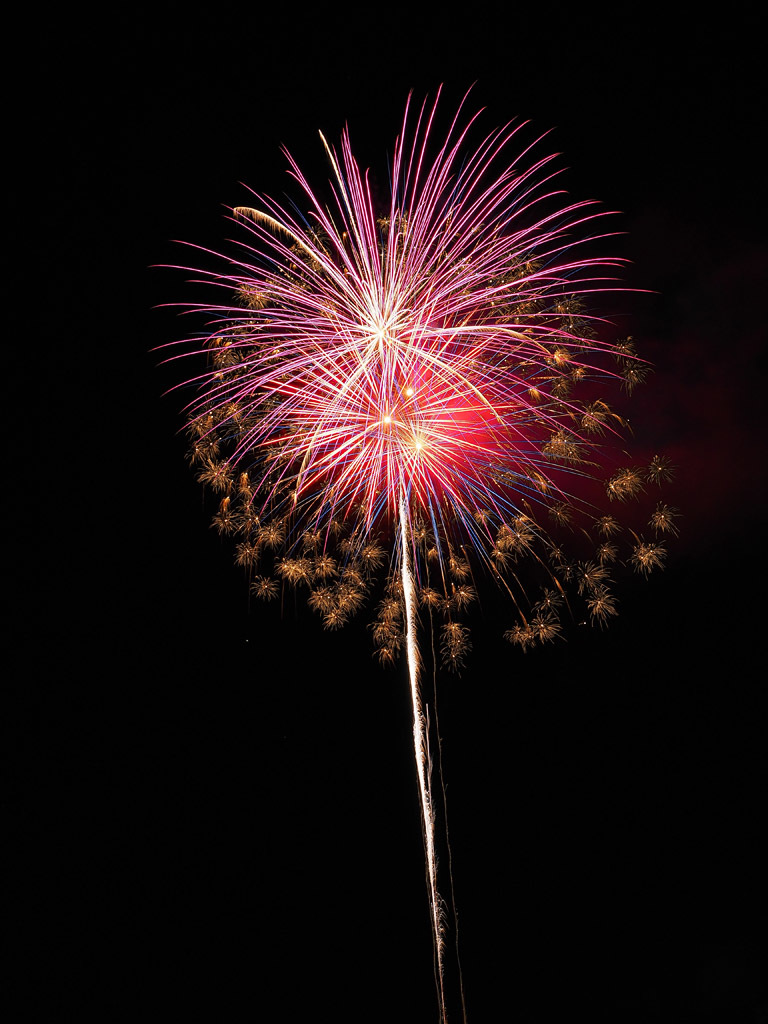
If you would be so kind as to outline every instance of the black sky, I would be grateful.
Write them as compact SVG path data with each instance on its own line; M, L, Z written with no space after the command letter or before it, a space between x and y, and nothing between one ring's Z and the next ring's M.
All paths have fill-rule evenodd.
M470 85L488 129L516 116L529 119L563 155L568 191L618 210L616 252L630 260L627 284L649 292L621 298L622 330L633 335L656 371L631 407L638 450L669 453L679 472L666 496L684 515L664 576L625 581L619 620L605 633L572 627L564 644L525 655L503 643L504 615L489 587L475 626L473 658L462 678L439 678L439 706L469 1019L549 1022L582 1010L593 1021L762 1021L758 932L765 929L765 691L760 661L764 484L761 426L766 262L758 15L737 4L722 22L672 23L666 8L532 13L482 6L472 17L369 10L364 23L333 14L182 17L126 14L50 27L28 66L44 90L29 119L41 194L34 238L45 380L42 463L46 491L40 549L38 613L21 634L25 662L37 664L34 768L20 756L16 783L39 834L44 884L28 896L37 939L29 954L43 965L31 996L32 1019L132 1021L151 1013L172 1020L435 1020L429 929L405 676L375 664L364 624L328 635L304 609L252 607L228 543L209 529L210 511L185 463L176 367L158 367L154 348L184 333L175 312L155 307L190 296L184 276L152 267L182 259L176 238L216 249L231 233L224 207L248 201L246 186L275 195L291 188L279 148L285 144L316 181L328 176L316 129L335 139L347 122L361 161L383 177L408 91L430 95L444 82L447 103L455 105ZM33 1009L53 996L58 1017Z

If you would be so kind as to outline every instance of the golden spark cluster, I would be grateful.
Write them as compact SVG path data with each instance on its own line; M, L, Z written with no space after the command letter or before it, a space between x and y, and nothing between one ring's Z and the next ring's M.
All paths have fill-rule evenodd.
M501 279L488 321L512 322L526 343L525 358L515 363L505 354L500 369L525 385L526 401L520 431L528 431L538 453L528 457L524 466L496 458L487 466L493 492L505 495L503 502L485 501L477 489L474 507L459 510L446 497L410 510L409 532L419 609L436 631L443 665L456 672L464 665L471 646L466 618L478 600L478 579L490 575L511 600L516 620L503 636L524 651L562 636L564 617L585 618L603 628L618 611L611 572L625 564L644 576L665 565L665 536L677 536L677 511L659 500L647 524L651 540L623 528L616 518L567 493L563 481L595 478L601 438L618 433L625 421L603 400L594 397L595 372L580 358L593 331L579 296L529 294L526 286L515 292L515 279L525 281L540 268L528 261ZM244 282L235 297L242 313L209 338L207 350L212 397L195 405L186 428L191 442L188 455L200 481L218 500L212 526L235 541L235 563L247 572L253 596L271 602L287 591L301 592L326 629L338 630L366 607L374 609L370 629L378 658L384 663L394 662L403 648L405 612L401 580L390 540L397 532L389 510L362 501L316 506L300 501L306 451L294 444L291 429L280 430L254 448L249 443L292 387L291 370L283 367L279 345L266 357L262 337L271 305L281 300ZM619 505L637 500L672 477L668 459L656 455L647 465L616 468L605 484L606 499ZM648 375L631 338L601 349L614 362L610 375L630 392ZM237 382L246 379L254 362L263 370L271 362L270 387L239 400ZM323 270L298 259L286 272L292 285ZM384 246L391 224L379 221ZM322 250L328 245L317 232L313 243ZM582 401L574 393L584 384L587 395ZM573 546L581 550L575 558L566 553Z

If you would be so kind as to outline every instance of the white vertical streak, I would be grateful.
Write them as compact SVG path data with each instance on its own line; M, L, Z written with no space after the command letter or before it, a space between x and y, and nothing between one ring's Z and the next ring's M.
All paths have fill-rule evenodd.
M447 1022L444 991L443 934L440 899L437 884L437 869L434 839L435 832L433 811L430 788L430 767L428 751L428 724L423 712L419 686L420 659L416 638L416 594L411 566L412 561L405 494L401 493L399 504L402 552L401 561L401 570L406 618L406 646L413 715L413 733L414 751L417 769L428 875L429 892L436 965L436 977L440 1007L441 1021Z

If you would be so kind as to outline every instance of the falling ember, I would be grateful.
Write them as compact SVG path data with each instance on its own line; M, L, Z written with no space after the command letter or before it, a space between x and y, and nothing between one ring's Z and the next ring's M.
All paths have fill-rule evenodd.
M405 653L412 701L414 751L419 787L441 1019L448 1020L444 978L445 922L437 881L428 720L420 692L419 624L438 633L443 665L460 671L472 649L464 616L476 600L478 579L489 575L511 606L513 620L504 637L524 650L562 637L562 616L580 614L602 629L617 612L611 574L615 566L630 564L643 576L662 566L667 552L658 535L677 535L677 511L659 501L649 523L653 541L627 530L592 497L594 480L604 480L605 504L612 512L670 478L667 458L656 455L648 466L622 465L615 456L623 420L596 391L602 384L628 394L649 374L631 339L605 341L605 324L590 311L595 294L612 289L618 260L585 254L602 240L602 213L590 201L561 206L551 156L532 157L536 142L523 144L524 123L510 124L470 146L477 116L464 117L462 104L443 138L436 129L437 103L412 111L410 99L392 157L391 195L384 209L376 209L367 175L359 169L346 131L337 152L321 137L332 169L331 203L317 196L289 154L290 174L304 195L306 217L266 197L232 211L244 239L222 272L200 270L220 299L192 307L209 318L205 332L180 342L182 356L205 356L208 365L191 380L198 394L186 410L191 462L200 481L216 495L215 528L236 538L236 562L248 572L254 596L270 602L285 588L306 590L309 606L330 630L343 626L369 602L377 602L371 633L381 663L394 663Z

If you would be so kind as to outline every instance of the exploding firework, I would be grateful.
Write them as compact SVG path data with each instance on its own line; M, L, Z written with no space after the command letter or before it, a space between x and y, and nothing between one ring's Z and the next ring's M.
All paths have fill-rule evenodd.
M670 474L663 456L644 467L612 464L612 444L624 423L597 391L601 383L631 392L648 374L631 339L604 341L605 325L590 312L593 294L612 288L618 260L588 254L601 237L604 213L588 201L563 205L551 156L532 156L536 144L521 145L524 125L512 123L469 146L476 119L458 112L435 146L437 103L414 110L409 102L392 156L390 199L379 209L345 131L338 152L321 137L332 169L330 204L317 196L289 154L290 173L302 192L306 216L264 197L232 212L243 238L223 271L202 272L222 299L194 307L209 315L206 333L182 343L185 354L205 355L208 364L193 380L198 393L187 411L191 463L219 502L213 525L237 539L236 560L250 574L252 594L269 602L285 587L302 591L327 628L336 630L376 599L372 638L382 663L407 658L441 1009L444 1019L442 906L437 886L427 724L420 694L419 618L434 626L443 663L453 671L465 665L471 645L464 617L475 601L478 579L489 576L510 600L514 619L504 637L524 650L562 635L561 615L579 601L593 623L602 627L617 613L610 572L621 560L619 522L596 504L587 483L606 475L605 499L625 503ZM634 535L625 560L643 575L662 565L665 548ZM649 525L658 533L675 533L675 511L659 503ZM560 543L561 534L592 547L571 558Z

